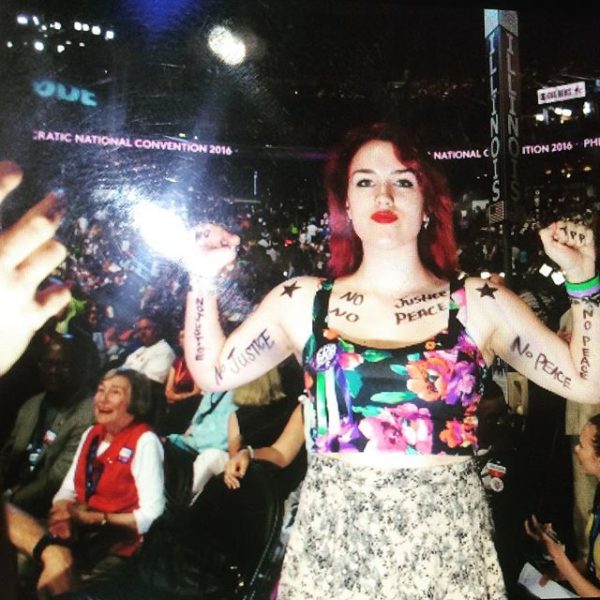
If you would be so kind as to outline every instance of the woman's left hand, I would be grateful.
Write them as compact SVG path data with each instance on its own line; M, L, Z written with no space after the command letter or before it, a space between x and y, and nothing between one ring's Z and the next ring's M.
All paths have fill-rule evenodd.
M240 486L240 479L243 478L248 468L250 462L250 458L247 449L242 449L233 457L231 457L225 466L224 471L224 481L228 488L233 489L238 489Z
M595 274L595 262L596 258L594 236L592 229L584 224L577 224L570 221L556 221L539 232L546 255L560 267L569 282L578 283L592 278Z
M97 524L96 513L89 511L87 505L78 503L74 503L69 506L69 513L73 522L78 524L85 525L92 525Z
M176 393L170 390L166 390L165 393L165 397L168 405L169 404L173 404L177 402L180 399Z

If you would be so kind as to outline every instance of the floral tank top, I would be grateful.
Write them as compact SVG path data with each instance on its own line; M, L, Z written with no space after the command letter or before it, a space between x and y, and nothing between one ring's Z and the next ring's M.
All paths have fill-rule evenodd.
M303 360L308 401L305 405L305 416L307 448L309 452L397 452L409 455L470 455L477 451L477 419L475 414L483 389L483 381L488 369L482 355L457 316L465 310L464 282L452 281L450 285L450 303L447 327L432 338L411 346L391 349L377 349L346 341L327 325L328 307L333 281L323 280L315 296L313 308L313 331L304 349Z

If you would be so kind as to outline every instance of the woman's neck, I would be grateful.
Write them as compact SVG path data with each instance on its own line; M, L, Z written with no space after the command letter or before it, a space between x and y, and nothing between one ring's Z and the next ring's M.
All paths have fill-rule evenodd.
M364 282L364 287L381 293L390 293L396 295L411 293L441 285L442 281L428 270L422 263L415 246L402 249L391 250L379 249L370 249L364 253L363 259L359 267L352 277L357 283Z
M124 424L123 423L113 426L105 426L105 430L104 441L111 443L117 435L132 423L133 419Z

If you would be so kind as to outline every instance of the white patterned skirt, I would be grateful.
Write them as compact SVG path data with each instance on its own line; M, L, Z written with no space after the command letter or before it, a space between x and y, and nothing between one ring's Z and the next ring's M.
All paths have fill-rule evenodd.
M277 600L333 599L338 600L481 600L506 598L505 588L492 537L492 523L488 503L473 460L440 467L385 470L351 466L327 456L311 454L309 469L303 484L300 505L285 557Z

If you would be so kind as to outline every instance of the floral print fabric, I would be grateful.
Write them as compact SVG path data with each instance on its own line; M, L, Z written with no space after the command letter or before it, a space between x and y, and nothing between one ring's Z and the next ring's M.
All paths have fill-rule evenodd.
M473 454L477 447L477 420L475 414L482 392L486 366L480 351L466 331L460 320L465 310L465 294L460 282L451 282L448 327L433 338L409 347L387 350L374 349L349 342L327 326L328 304L333 282L325 279L315 297L313 320L313 333L304 350L304 362L306 385L310 403L307 419L308 430L307 441L309 451L318 453L337 452L400 452L406 454Z
M328 597L337 600L498 600L506 598L505 588L492 537L492 523L488 503L473 459L456 464L427 468L385 470L351 466L325 455L311 454L308 474L303 483L300 506L284 560L277 600L320 600Z

